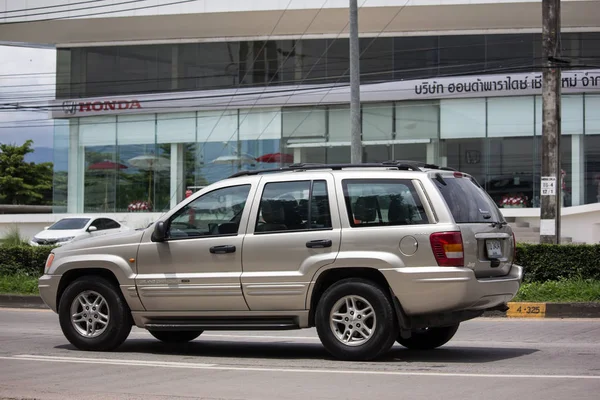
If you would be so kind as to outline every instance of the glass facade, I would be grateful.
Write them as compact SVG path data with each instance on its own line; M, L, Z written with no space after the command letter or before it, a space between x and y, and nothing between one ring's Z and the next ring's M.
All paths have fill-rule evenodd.
M320 104L312 106L215 110L164 108L155 113L77 117L56 121L54 203L56 212L130 212L167 210L192 191L244 169L261 169L281 166L295 162L345 163L350 161L350 106ZM539 96L456 98L445 94L436 100L364 102L361 108L364 162L407 159L434 163L462 170L473 175L501 207L539 207L542 101ZM348 39L309 39L98 47L59 49L57 57L57 99L64 99L299 84L329 84L349 81ZM459 76L541 71L541 37L538 33L537 34L477 35L361 38L361 82L366 83ZM591 94L563 94L561 147L563 175L561 185L564 207L600 202L600 99L600 95ZM579 69L597 68L594 63L600 56L600 32L562 33L563 56Z
M57 98L76 98L115 95L214 89L241 87L349 82L348 39L326 39L287 40L120 46L76 48L57 50ZM541 67L541 34L512 34L508 35L467 35L361 38L361 82L431 78L445 76L532 71ZM562 57L570 60L573 66L593 65L600 55L600 32L566 33L561 34Z
M78 199L68 209L78 212L105 212L164 211L182 199L187 189L194 190L244 169L262 169L282 166L295 162L344 163L350 161L349 110L347 106L324 106L220 111L205 111L135 115L85 117L59 123L56 127L56 159L69 161L68 174L77 174L81 178L70 178L67 186L65 172L55 174L55 201L57 208L66 206L68 199ZM509 97L373 103L362 105L363 161L368 162L405 159L434 163L458 169L473 175L501 207L539 207L541 127L541 98L537 96ZM563 113L561 146L563 177L562 189L564 206L600 202L600 120L595 112L600 106L600 95L581 94L562 96Z

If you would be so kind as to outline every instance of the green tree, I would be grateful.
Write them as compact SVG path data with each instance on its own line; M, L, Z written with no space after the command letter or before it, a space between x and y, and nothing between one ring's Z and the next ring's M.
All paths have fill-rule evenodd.
M7 204L36 205L43 205L50 204L52 199L53 163L44 163L36 164L32 162L29 163L25 161L25 156L34 151L31 147L34 141L28 139L24 144L20 146L5 144L0 144L0 202Z

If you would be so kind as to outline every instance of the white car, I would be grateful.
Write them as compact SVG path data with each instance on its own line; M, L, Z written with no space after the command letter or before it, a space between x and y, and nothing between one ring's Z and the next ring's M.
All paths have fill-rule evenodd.
M30 245L35 246L45 245L54 246L61 246L71 242L74 240L116 233L130 229L113 219L105 217L96 217L75 216L63 218L37 234L29 241Z

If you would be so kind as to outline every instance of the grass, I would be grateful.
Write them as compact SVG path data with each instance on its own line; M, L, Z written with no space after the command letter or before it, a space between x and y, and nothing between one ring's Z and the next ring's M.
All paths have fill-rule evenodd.
M520 301L531 302L600 302L600 281L596 280L573 279L567 280L566 280L528 283L523 284L518 294L512 301L516 302Z
M24 245L28 245L27 240L21 235L19 227L15 225L10 227L2 238L0 238L0 244L5 247L11 247Z
M7 294L38 294L38 278L34 276L31 276L23 274L19 274L17 275L0 275L0 293Z
M523 284L518 294L512 301L539 302L600 302L600 281L594 280L572 279L571 280L549 281L541 283L527 283ZM38 290L37 285L38 281L37 277L22 274L18 275L6 275L0 276L0 293L9 294L38 294Z

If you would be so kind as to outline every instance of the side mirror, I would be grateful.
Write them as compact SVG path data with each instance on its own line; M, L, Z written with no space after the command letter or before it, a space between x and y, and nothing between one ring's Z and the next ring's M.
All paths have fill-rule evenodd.
M88 228L88 232L92 233L93 232L97 231L97 227L95 226L91 226Z
M44 230L48 230L49 228L49 226L45 226L44 229Z
M164 221L160 221L156 223L153 234L152 235L152 241L157 242L164 242L167 236L167 227Z

